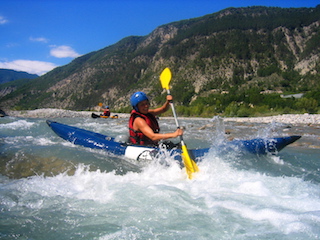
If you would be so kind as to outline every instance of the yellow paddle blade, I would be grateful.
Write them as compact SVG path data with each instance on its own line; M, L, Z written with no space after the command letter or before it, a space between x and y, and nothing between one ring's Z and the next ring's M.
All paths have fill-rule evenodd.
M192 179L193 177L193 173L199 171L198 167L195 162L191 159L187 149L186 145L182 145L182 157L184 164L186 168L187 174L189 179Z
M162 87L163 88L167 90L169 89L169 84L171 80L172 75L170 70L167 66L167 68L165 68L162 72L160 76L160 80Z
M99 106L102 107L103 103L99 103Z

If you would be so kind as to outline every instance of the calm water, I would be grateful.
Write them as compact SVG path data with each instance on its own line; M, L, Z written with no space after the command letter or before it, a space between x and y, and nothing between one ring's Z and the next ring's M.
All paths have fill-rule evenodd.
M201 170L193 180L187 180L185 172L169 157L165 158L169 166L163 166L156 161L142 166L123 158L111 156L100 150L94 150L72 145L55 135L46 124L44 119L33 119L6 117L0 120L0 239L7 239L193 239L320 239L320 169L319 128L311 127L292 127L275 123L269 124L241 124L216 120L183 120L179 122L187 128L184 138L189 148L212 146L224 140L224 129L231 133L226 138L249 138L297 134L303 135L302 139L273 156L244 155L238 152L230 152L222 156L213 151L198 164ZM113 136L126 133L127 119L88 119L53 119L60 122ZM175 130L174 121L160 119L163 132Z

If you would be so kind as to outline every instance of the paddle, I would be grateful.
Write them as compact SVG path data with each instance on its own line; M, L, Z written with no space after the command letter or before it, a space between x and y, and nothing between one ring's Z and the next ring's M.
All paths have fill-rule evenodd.
M199 171L198 167L195 162L191 159L188 151L183 139L182 135L181 134L180 139L182 147L182 154L181 154L187 173L189 179L192 179L193 175L194 172L198 172ZM167 90L167 94L170 95L169 83L170 83L172 76L171 72L169 68L165 68L162 72L160 76L160 80L162 87L163 88ZM173 102L170 102L177 128L180 128L175 110Z
M98 115L94 113L92 113L91 116L93 118L100 118L100 115ZM103 106L103 103L100 102L98 105L100 108Z
M94 113L92 113L91 116L93 118L100 118L100 115L98 115Z

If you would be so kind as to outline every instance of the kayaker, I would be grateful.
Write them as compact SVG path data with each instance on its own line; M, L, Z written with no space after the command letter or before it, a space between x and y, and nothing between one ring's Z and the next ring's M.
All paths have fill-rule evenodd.
M145 145L158 145L159 141L171 138L177 137L183 134L183 129L178 129L174 132L170 133L160 133L160 129L156 116L168 110L170 105L170 101L173 99L171 95L167 95L167 99L165 103L161 107L154 109L149 109L150 105L149 100L147 96L144 92L136 92L131 96L130 101L133 108L129 121L129 134L130 142L134 144ZM168 147L172 147L173 143L169 144L165 143Z
M109 117L111 113L109 107L110 106L104 106L106 107L100 109L103 111L102 117L103 116L108 116Z

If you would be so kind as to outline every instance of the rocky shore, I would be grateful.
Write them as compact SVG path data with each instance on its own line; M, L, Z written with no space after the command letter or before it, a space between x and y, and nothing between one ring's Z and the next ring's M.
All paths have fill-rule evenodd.
M285 114L281 115L264 117L258 117L242 118L236 117L238 118L224 118L225 121L231 121L251 123L267 123L276 122L295 125L320 125L320 114Z
M80 118L91 117L92 111L75 111L59 109L53 109L49 108L51 109L40 109L32 110L12 111L6 111L6 115L14 117L31 118ZM121 118L128 117L129 115L130 114L117 113L113 113L110 115L114 115L116 114ZM99 114L99 112L95 112L93 113Z
M320 114L285 114L281 115L264 117L228 117L224 118L224 121L229 121L251 123L267 123L276 122L294 125L320 125ZM92 113L91 111L76 111L57 109L37 109L35 110L9 111L5 111L7 115L15 117L32 118L71 118L86 117L90 117ZM112 115L116 114L121 118L128 118L130 114L120 113L113 113ZM191 118L194 119L202 119L200 118Z

